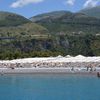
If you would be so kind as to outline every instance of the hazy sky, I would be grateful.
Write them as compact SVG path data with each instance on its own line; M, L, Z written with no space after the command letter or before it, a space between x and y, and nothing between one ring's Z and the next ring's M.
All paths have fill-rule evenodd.
M17 13L22 15L26 17L31 17L31 16L46 12L54 11L59 10L65 10L75 12L80 10L81 9L90 7L94 7L98 5L100 5L100 0L0 0L0 11L7 11Z

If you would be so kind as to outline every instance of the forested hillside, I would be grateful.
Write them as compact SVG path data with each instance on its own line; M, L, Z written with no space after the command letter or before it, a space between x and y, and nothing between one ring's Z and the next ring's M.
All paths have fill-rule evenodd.
M5 12L1 12L0 15L0 25L0 59L14 59L28 57L32 57L53 56L64 55L64 56L69 54L74 56L77 55L81 54L85 56L100 56L100 19L95 18L81 13L73 13L66 11L57 11L53 12L39 15L36 16L31 18L30 20L22 16L16 14ZM13 15L13 19L12 17Z

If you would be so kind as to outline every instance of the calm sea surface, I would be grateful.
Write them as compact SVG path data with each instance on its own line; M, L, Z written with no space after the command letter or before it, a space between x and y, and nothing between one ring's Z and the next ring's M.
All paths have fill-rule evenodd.
M100 100L100 79L95 76L88 76L70 75L48 75L44 74L46 75L8 75L0 76L0 100Z

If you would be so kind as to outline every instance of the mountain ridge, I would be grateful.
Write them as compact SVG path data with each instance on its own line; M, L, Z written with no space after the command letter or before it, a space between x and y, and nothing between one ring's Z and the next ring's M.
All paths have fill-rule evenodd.
M0 59L13 59L27 57L39 57L56 56L60 54L61 55L65 55L69 54L74 56L75 55L81 54L85 56L96 56L100 55L100 19L94 18L95 17L90 17L82 13L78 13L64 12L62 13L57 11L56 13L54 12L48 15L47 13L45 18L44 15L45 17L45 13L41 19L39 15L38 21L35 20L35 23L33 20L33 22L28 19L21 17L21 18L15 14L15 20L12 19L12 16L10 16L10 20L9 18L2 21L8 20L9 22L8 24L4 23L4 25L1 25L0 28ZM17 18L18 20L18 21L16 20ZM12 15L11 13L9 14ZM35 18L37 17L36 15ZM9 24L10 22L10 26Z
M57 33L58 32L65 30L66 31L68 30L69 31L73 30L74 31L72 28L72 26L76 28L73 29L83 31L83 33L85 29L85 31L90 30L91 32L96 30L94 30L96 27L98 31L99 30L100 24L100 20L94 17L89 17L89 16L82 13L76 13L66 12L63 14L61 14L61 11L56 13L58 13L59 14L63 16L55 17L54 18L55 14L54 14L55 12L52 12L48 13L49 16L48 17L44 17L48 15L47 14L45 15L46 14L39 15L32 18L30 20L47 28L50 32L55 30ZM58 28L58 31L56 31L57 30ZM39 16L39 20L38 17ZM83 26L83 30L82 28ZM59 27L56 27L57 26ZM94 27L95 25L95 28Z
M85 14L89 16L96 17L94 18L99 18L100 20L100 6L96 6L96 7L89 8L87 9L83 9L78 12L80 12Z
M71 12L70 11L60 10L61 11L56 11L48 12L36 15L34 17L35 18L38 20L40 20L44 18L54 17L55 19L57 17L58 18L64 15L69 12L70 14ZM28 19L32 20L37 21L33 19L33 17L32 17Z
M6 27L13 26L17 26L21 24L24 24L30 22L30 20L18 14L12 13L13 12L0 11L0 27L3 27L8 26Z

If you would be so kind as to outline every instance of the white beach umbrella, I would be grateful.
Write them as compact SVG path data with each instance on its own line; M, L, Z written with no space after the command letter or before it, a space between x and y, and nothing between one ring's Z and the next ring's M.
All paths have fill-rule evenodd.
M78 55L78 56L75 57L77 58L84 58L86 57L82 55Z
M64 57L68 58L71 58L73 56L68 55Z
M62 58L64 56L58 55L57 58Z

